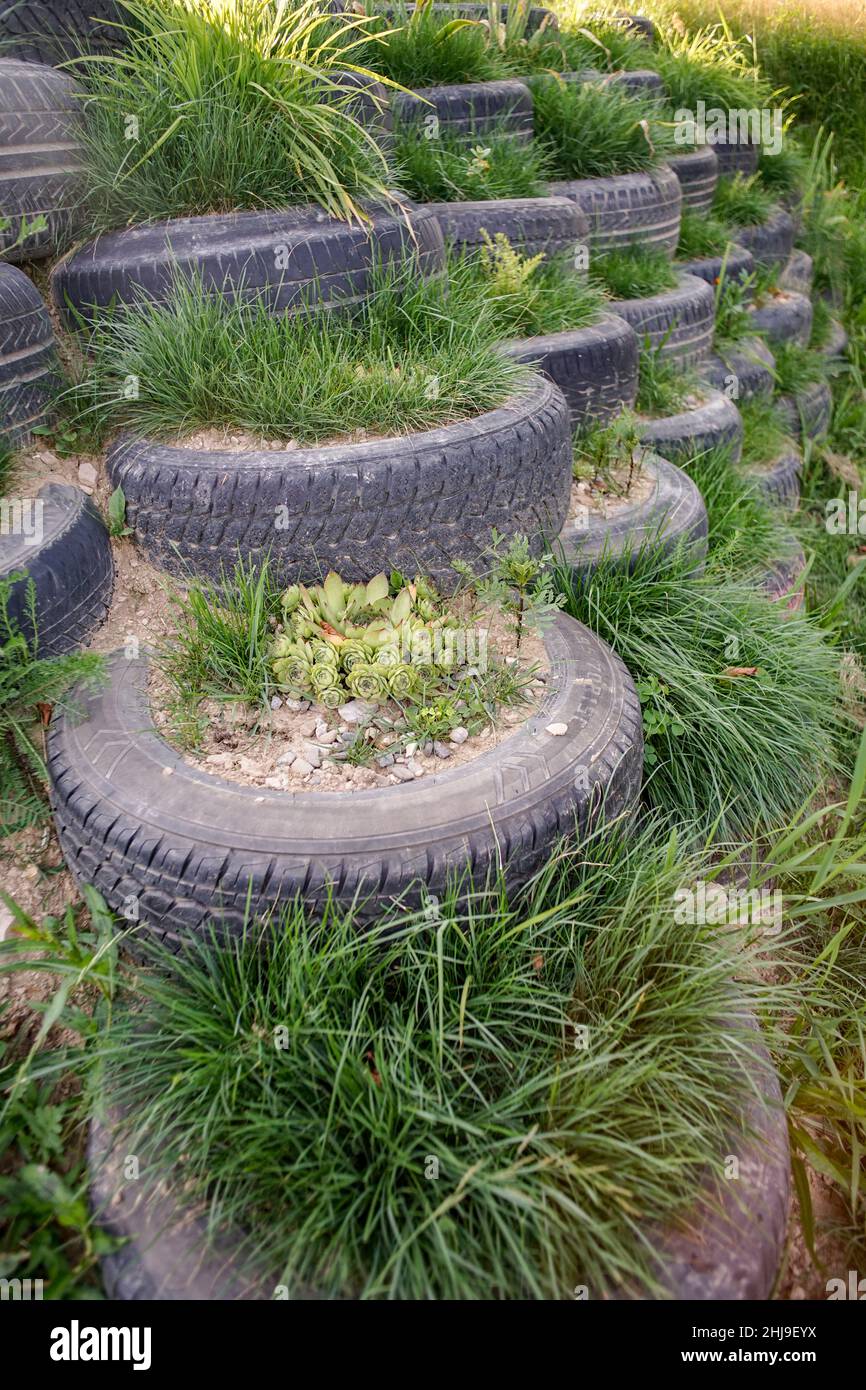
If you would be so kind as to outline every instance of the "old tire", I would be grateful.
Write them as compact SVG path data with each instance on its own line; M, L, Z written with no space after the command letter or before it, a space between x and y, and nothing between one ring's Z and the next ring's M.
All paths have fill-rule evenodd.
M699 405L669 416L652 419L638 417L637 425L640 441L672 462L684 466L697 457L717 448L729 448L733 462L738 460L742 451L743 422L735 403L720 392L710 391Z
M803 576L806 565L806 558L802 547L796 537L792 536L780 551L778 556L767 568L760 577L760 589L774 602L784 601L785 608L793 613L801 612L805 605L805 583Z
M829 429L832 413L832 393L829 384L825 382L813 383L794 395L782 395L778 397L776 404L780 414L790 432L798 439L803 435L814 440L822 438Z
M733 176L741 172L745 177L757 172L760 150L760 145L747 141L738 141L730 142L721 140L714 142L713 147L717 157L720 176Z
M170 447L145 439L121 438L109 453L107 465L112 487L122 486L126 501L126 522L155 565L181 575L188 571L217 578L234 565L239 551L258 562L268 551L279 582L318 581L331 567L352 581L395 568L408 573L424 572L445 588L455 586L454 559L480 566L490 545L492 528L510 536L526 534L537 547L559 534L567 511L571 474L570 420L566 402L555 385L535 375L501 407L469 419L407 436L288 451L231 453Z
M34 636L29 614L28 583L35 585L36 631L39 657L55 657L75 649L84 643L105 618L113 587L113 562L107 530L92 502L80 489L69 485L53 483L43 487L36 500L42 503L42 537L37 544L28 544L23 536L0 538L0 579L21 571L26 576L12 586L8 609L9 616L31 642Z
M431 203L425 205L427 211L438 220L446 243L459 252L473 252L485 245L484 233L493 238L503 232L513 247L529 258L540 253L552 256L561 254L573 257L577 246L585 241L588 230L588 220L574 202L564 198L544 197L532 199L506 199L460 203Z
M768 397L772 395L775 387L775 360L770 350L761 338L745 339L735 347L725 348L720 352L712 354L700 367L701 378L718 390L731 393L732 400L744 400L759 396Z
M793 249L778 282L780 288L811 296L813 281L813 260L805 251L798 249Z
M554 182L548 186L552 195L570 197L588 217L590 246L594 254L601 255L636 243L662 251L672 259L678 243L682 198L679 179L666 164L653 170L591 179Z
M118 46L118 29L111 27L124 19L125 12L118 0L4 0L0 9L0 45L9 47L9 52L16 58L49 64L57 63L76 56L82 45L92 51L104 51Z
M81 152L77 132L80 111L69 75L48 67L0 56L0 215L10 218L10 226L0 233L0 251L16 242L23 220L31 221L38 216L44 217L46 225L8 252L7 259L19 262L55 255L70 239L76 227L76 206L81 196Z
M686 547L696 571L702 568L706 556L708 524L706 506L695 484L681 469L657 454L640 452L643 465L655 478L655 489L649 497L607 518L588 512L578 520L572 519L566 522L555 551L572 570L584 574L594 570L602 559L631 567L643 546L658 547L664 555L673 554L681 545Z
M815 349L828 363L839 364L844 361L847 354L849 339L847 331L839 321L834 319L831 322L828 334L823 344Z
M743 247L731 242L726 253L715 256L683 261L677 260L674 265L677 270L704 280L714 288L724 273L726 280L742 282L755 271L755 262L750 252Z
M715 296L712 287L700 278L680 273L675 288L641 299L611 301L610 309L633 327L640 347L646 342L664 358L674 359L688 366L697 365L707 357L712 347L715 321Z
M775 459L760 467L744 471L743 475L763 498L771 504L787 509L792 509L797 506L800 496L800 479L803 463L802 454L793 446L786 449Z
M614 651L574 619L560 614L544 635L551 668L542 708L498 745L466 765L407 784L349 794L266 792L194 770L153 729L147 694L147 659L127 660L121 651L110 658L108 683L92 696L79 692L79 713L56 712L49 732L47 756L55 821L66 860L78 878L98 887L113 910L137 896L141 929L178 952L187 937L215 929L229 935L241 929L249 908L255 916L300 898L312 912L324 906L330 889L340 906L364 901L374 914L389 900L421 901L421 888L438 895L468 871L477 887L502 864L508 882L518 886L540 867L558 837L584 830L599 819L631 812L639 795L642 767L641 715L633 682ZM546 732L553 722L569 726L566 737Z
M636 334L623 319L606 313L598 322L586 328L511 342L503 346L506 354L515 360L535 366L559 387L568 403L572 431L597 423L605 423L633 404L637 393L639 352Z
M46 307L31 280L16 267L0 263L0 440L13 448L26 443L33 427L45 423L51 412L52 401L60 385L53 330Z
M765 299L763 304L749 306L754 329L766 337L771 346L791 342L807 346L811 335L812 315L812 305L807 297L796 292L784 291L779 294Z
M794 222L789 212L778 205L765 221L751 226L740 227L736 234L738 243L750 251L757 265L767 269L782 268L788 263L793 247L795 232Z
M683 207L695 212L707 211L712 204L719 175L718 162L714 149L706 145L683 153L667 156L667 162L678 178L681 187Z
M199 275L206 288L228 296L261 301L274 313L314 302L322 308L359 303L369 291L371 274L376 265L415 265L423 275L439 270L444 262L444 243L437 219L422 207L406 208L374 213L369 229L337 220L312 207L176 219L107 233L61 260L52 272L52 290L58 309L71 328L75 326L75 310L86 320L93 319L93 310L105 311L113 301L127 305L142 297L162 302L169 296L175 275Z
M526 142L533 137L534 108L530 89L524 82L510 79L475 83L442 85L419 89L411 95L397 91L392 98L391 109L395 127L422 124L430 115L438 118L438 135L465 138L481 138L492 128Z

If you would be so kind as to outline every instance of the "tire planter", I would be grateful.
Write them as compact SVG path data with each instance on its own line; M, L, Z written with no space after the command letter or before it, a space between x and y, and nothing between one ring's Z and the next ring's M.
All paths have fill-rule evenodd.
M757 171L761 145L741 140L731 142L723 140L716 140L712 143L717 156L720 176L731 176L741 173L747 177Z
M765 466L746 471L744 475L764 499L774 505L787 509L797 508L800 496L800 479L803 463L802 455L794 446L783 451L780 455Z
M464 3L455 1L455 3L435 3L430 7L433 12L447 18L456 16L484 21L489 20L489 7L481 3ZM545 22L548 29L558 29L558 19L554 12L544 7L532 6L526 12L526 33L533 33ZM397 23L404 12L410 15L418 8L414 3L409 3L397 10L384 7L377 11ZM349 3L336 3L334 9L354 13L353 6ZM501 23L506 23L509 11L508 5L503 3L500 7Z
M468 869L477 888L501 863L508 882L517 886L538 870L558 836L584 832L604 814L610 818L631 812L639 795L643 759L641 715L633 681L613 650L572 618L559 614L544 636L551 668L542 708L495 747L464 766L393 787L353 793L266 792L194 770L153 729L147 694L148 659L126 660L122 651L111 656L105 687L94 694L78 693L78 715L55 711L48 737L47 758L55 823L70 868L81 880L97 886L115 910L132 894L138 898L141 929L176 952L190 939L212 929L230 935L241 929L248 908L257 915L299 899L313 912L326 905L329 885L338 904L365 903L374 915L391 899L421 902L420 885L436 895ZM553 721L569 726L565 737L546 731Z
M562 254L573 256L577 246L585 240L588 230L588 220L575 203L565 198L544 197L533 199L507 199L460 203L429 203L424 208L439 221L446 242L458 251L473 252L485 244L484 232L493 239L500 232L506 235L511 245L529 257L542 253L551 256Z
M169 296L174 277L199 275L206 288L231 298L262 301L272 312L282 312L314 302L324 308L357 304L369 293L371 274L376 265L416 264L421 274L433 274L444 265L444 245L438 221L427 210L406 205L401 211L373 213L370 228L347 224L311 207L176 219L107 233L61 260L51 274L52 291L58 310L70 328L76 325L75 310L88 322L114 302L130 305L142 296L160 302Z
M596 324L585 328L510 342L503 348L509 357L526 364L533 365L558 386L568 403L572 431L591 424L607 422L634 403L638 384L638 343L634 331L623 319L606 313Z
M775 358L761 338L746 339L736 347L724 349L724 355L714 353L701 365L700 372L702 377L708 384L729 395L732 400L745 400L758 396L771 397L775 388Z
M790 1194L790 1161L786 1120L778 1080L758 1037L748 1065L750 1083L740 1129L730 1137L730 1148L739 1158L739 1181L722 1183L708 1173L687 1220L647 1235L656 1254L653 1275L671 1298L682 1301L763 1300L770 1298L785 1242ZM121 1117L115 1111L91 1122L87 1151L90 1180L90 1206L98 1226L124 1244L99 1262L106 1294L113 1301L199 1301L272 1300L277 1287L284 1283L279 1271L264 1269L254 1255L239 1256L244 1244L241 1232L221 1231L210 1240L205 1210L179 1206L168 1182L151 1191L122 1177L128 1145L113 1132ZM648 1291L633 1287L607 1293L607 1298L630 1300L655 1296ZM315 1292L291 1289L293 1300L315 1299Z
M17 58L52 64L76 56L83 40L90 50L101 51L119 46L118 30L110 26L123 20L125 13L121 4L114 0L10 0L4 0L0 16L0 43L9 45L9 51Z
M624 89L627 95L642 99L649 103L662 103L666 97L666 89L662 78L656 71L649 69L620 70L612 72L605 72L590 68L577 73L564 73L556 75L560 80L585 84L592 83L602 86L615 86Z
M655 489L649 497L607 518L588 514L583 524L570 520L563 529L556 549L563 561L579 574L591 573L603 557L632 568L642 545L659 546L665 555L672 554L683 543L694 557L695 573L703 568L706 555L708 524L706 508L701 494L686 473L658 454L642 453L642 466L655 477Z
M843 361L847 353L849 340L847 332L841 323L837 320L832 320L828 336L824 344L815 350L830 363L838 364Z
M556 538L566 517L572 464L569 411L561 392L547 380L531 374L526 385L502 406L470 419L405 436L287 451L228 452L192 450L124 436L113 446L106 461L112 488L124 488L127 524L153 563L182 577L188 571L218 579L224 567L231 571L239 551L256 562L269 553L278 583L317 582L331 568L352 581L395 568L411 574L422 571L446 590L456 582L453 560L483 565L494 527L506 536L526 535L540 551L545 537Z
M658 350L663 358L674 359L688 366L699 364L709 355L713 342L715 319L715 297L713 288L701 279L682 273L677 276L677 287L643 299L611 301L611 311L625 319L634 329L640 347L648 339L651 347Z
M766 336L771 345L792 342L807 346L811 335L812 317L811 301L804 295L789 291L783 291L777 295L767 298L761 306L752 305L749 309L754 329Z
M787 264L793 248L795 228L791 215L783 207L777 207L764 222L737 229L737 242L749 250L758 266L768 269L782 268Z
M703 401L694 407L669 416L653 418L638 416L638 432L641 441L675 463L685 466L693 459L716 448L725 447L730 449L732 460L737 462L742 451L743 423L739 411L731 399L717 391L708 391Z
M802 435L814 440L823 437L828 431L832 413L832 394L830 386L826 382L812 383L796 395L782 395L778 397L776 404L787 428L798 438Z
M813 281L813 260L806 252L795 248L790 255L778 282L780 288L800 293L807 296L811 296Z
M6 254L9 261L21 262L53 255L73 236L77 218L75 208L81 194L81 151L78 139L79 107L69 75L48 67L0 56L0 215L10 218L11 226L0 234L0 251L16 242L23 220L31 221L40 214L47 223L42 231L35 232Z
M470 139L482 138L491 128L503 131L519 141L532 140L534 108L530 89L524 82L516 80L497 80L478 83L442 85L419 89L410 95L401 92L393 93L391 110L395 126L423 125L428 118L435 117L438 122L438 134Z
M792 536L777 560L773 561L764 573L759 586L771 601L785 600L785 607L792 613L801 612L805 605L805 582L802 578L806 565L805 554L799 542Z
M678 242L682 197L679 180L667 165L660 165L654 170L592 179L555 182L549 185L550 194L572 198L588 218L591 251L599 255L637 243L662 251L670 258L674 256Z
M623 11L617 11L617 16L625 22L625 27L644 39L651 44L655 42L657 30L654 22L648 17L641 15L633 15Z
M30 580L35 588L35 609L39 657L56 657L71 651L82 645L105 618L112 593L114 572L109 535L92 501L81 490L70 485L53 483L42 487L37 499L42 503L42 533L40 542L31 545L23 536L0 537L0 579L21 571L26 575L11 587L8 615L30 641L34 638L29 615L28 589Z
M0 262L0 440L13 447L26 443L34 426L44 423L51 413L52 401L60 385L54 335L47 309L32 281L19 268Z
M713 147L704 145L689 151L667 157L667 163L677 176L681 187L683 207L695 212L708 211L712 204L719 175L717 156Z
M731 243L727 253L717 256L675 262L676 269L704 280L715 288L724 273L726 280L742 282L755 271L755 263L750 251L736 243Z

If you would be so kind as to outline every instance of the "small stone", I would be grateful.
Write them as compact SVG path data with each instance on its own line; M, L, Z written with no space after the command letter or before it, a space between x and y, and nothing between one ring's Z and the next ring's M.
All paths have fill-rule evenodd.
M84 487L94 488L98 479L97 471L93 464L86 462L82 462L78 468L78 479L80 484Z
M434 751L434 741L429 739L423 742L422 747L422 751L425 756L432 756Z
M392 775L402 782L415 781L415 775L408 766L395 763L391 770Z
M170 776L173 772L173 768L169 767L163 767L162 772L162 776Z
M353 699L338 708L338 714L345 724L357 724L367 722L376 712L376 706L360 699Z
M377 765L382 768L394 766L395 762L394 754L386 753L376 759Z
M280 709L283 703L281 696L275 695L271 698L270 705L271 709L274 710Z
M306 702L296 699L287 699L283 702L287 710L294 712L301 712L307 707Z
M208 755L205 759L206 763L211 765L224 767L231 763L233 756L231 753L226 752L222 753L216 753Z
M563 736L567 734L568 730L568 725L565 723L552 723L546 727L546 732L552 736Z
M4 906L0 906L0 941L4 940L14 922L14 918L12 912Z
M314 769L320 766L322 754L318 746L314 743L306 741L303 746L303 755L306 760Z
M416 753L418 746L417 742L409 742L405 748L405 753L408 759L410 758Z
M290 749L281 754L277 759L277 767L286 767L290 766L295 762L297 755L294 750Z
M320 720L316 719L315 720L304 722L300 727L300 732L303 737L311 739L315 737L317 727Z
M291 771L293 775L303 777L313 772L315 767L303 757L296 757L291 766Z
M450 732L450 741L456 745L460 745L466 742L469 736L468 730L462 727L457 727Z
M321 741L328 732L328 728L327 723L320 719L316 722L315 733L315 738Z
M413 759L407 761L407 765L413 776L413 777L418 778L424 775L424 768Z
M276 775L265 777L265 786L276 789L283 789L285 784L283 777Z
M317 741L322 744L329 746L333 744L338 740L339 736L338 730L332 730L324 729L320 734L317 730Z
M448 759L451 755L451 751L446 744L437 740L433 742L433 751L436 757L442 759Z

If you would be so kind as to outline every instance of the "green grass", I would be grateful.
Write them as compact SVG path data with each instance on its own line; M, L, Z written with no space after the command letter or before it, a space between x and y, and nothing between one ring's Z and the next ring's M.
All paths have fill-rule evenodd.
M341 218L357 218L362 200L379 197L388 181L387 165L372 136L355 119L357 95L351 75L355 42L367 42L364 24L359 19L324 17L314 0L279 10L242 0L122 0L129 41L108 57L83 56L71 65L82 94L86 229L92 232L153 219L313 202Z
M0 436L0 495L4 491L11 475L15 452L9 443Z
M774 349L776 389L779 394L796 394L811 385L824 381L827 374L827 365L824 359L811 349L792 342L787 342Z
M411 10L400 0L389 9L387 17L377 16L369 27L371 34L384 33L382 39L366 46L360 60L381 75L407 88L486 81L504 76L505 70L498 48L490 43L488 27L455 13L457 21L441 11L419 6ZM374 14L378 7L368 6L368 12Z
M716 299L714 345L716 350L722 352L756 335L748 307L754 276L745 280L740 277L732 277L723 271L716 287Z
M657 163L673 147L673 130L656 119L643 103L610 86L600 87L593 83L567 84L548 76L532 80L535 115L535 138L548 161L551 178L558 180L580 179L645 170Z
M762 571L782 553L790 533L776 511L743 475L733 461L730 449L719 446L691 459L687 471L703 496L708 515L709 557L714 573L738 578L751 578Z
M613 646L644 693L650 769L643 793L649 804L679 825L710 827L718 821L725 834L751 834L758 826L770 827L790 816L813 791L833 759L839 656L823 632L804 616L787 614L756 592L752 581L711 573L702 578L689 577L687 557L679 573L669 557L650 550L639 559L634 573L625 577L612 562L601 566L589 582L576 578L568 567L561 567L557 581L566 595L566 609ZM729 667L756 667L755 676L726 676Z
M809 167L809 156L790 129L784 132L781 149L774 155L763 149L759 157L758 176L763 187L777 199L794 198L801 194L807 183Z
M456 294L480 295L488 306L503 338L531 337L587 327L597 320L604 306L604 296L600 289L583 274L577 272L566 256L528 258L513 249L501 234L467 265L457 262L452 273Z
M677 275L664 253L653 249L636 246L593 258L590 268L590 279L614 299L635 299L648 297L676 287Z
M654 1249L648 1231L677 1212L706 1163L715 1168L735 1124L743 1087L741 1062L751 1051L743 1004L760 991L748 966L756 947L735 951L730 934L675 922L674 891L709 868L703 855L684 859L654 826L641 833L593 839L580 855L565 851L521 897L479 897L462 909L449 897L419 921L359 933L351 917L314 924L298 911L222 950L208 943L190 950L181 973L140 972L94 1049L113 1099L129 1107L133 1128L128 1141L145 1174L183 1174L182 1201L207 1196L211 1229L246 1232L235 1253L255 1258L293 1295L312 1288L325 1297L469 1299L572 1298L575 1284L586 1284L594 1297L621 1279L646 1273ZM744 986L740 1004L731 1000L733 957Z
M692 260L723 255L727 245L734 239L724 222L714 215L704 212L699 213L684 207L681 215L680 234L676 255L679 260Z
M776 205L772 195L765 189L757 175L746 177L738 173L734 178L724 177L719 179L712 206L712 213L715 218L733 228L753 226L764 222L772 213Z
M772 402L761 398L751 398L738 403L744 427L742 462L746 467L767 464L776 459L786 447L792 447L792 441L784 422Z
M256 303L231 302L206 292L199 281L177 282L171 300L161 304L143 302L100 322L89 339L90 373L70 398L69 412L106 432L120 426L159 437L182 435L201 427L233 426L276 440L310 444L347 436L357 429L383 435L419 430L472 416L499 405L525 376L525 370L508 361L497 351L498 327L492 308L479 296L452 294L444 278L425 279L381 270L373 295L353 317L322 311L276 317ZM141 377L137 400L123 400L120 385L130 373Z
M542 149L535 143L524 143L514 137L504 123L501 128L488 129L469 139L451 134L441 135L434 140L426 139L422 129L410 126L399 130L395 137L394 159L401 189L419 201L440 202L475 201L514 197L526 198L544 196L548 171Z
M738 40L726 32L723 25L715 24L691 33L679 33L670 26L664 28L660 45L648 63L659 71L666 85L670 102L674 108L697 112L697 102L703 100L707 109L718 108L724 111L761 107L769 104L772 86L759 72L753 51L747 42Z
M699 389L696 373L684 367L682 363L662 355L659 349L645 346L640 350L638 392L635 409L644 414L660 416L673 414L683 408L689 394Z

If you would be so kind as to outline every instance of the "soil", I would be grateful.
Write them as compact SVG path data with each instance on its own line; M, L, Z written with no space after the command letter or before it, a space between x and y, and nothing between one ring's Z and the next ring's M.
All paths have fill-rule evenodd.
M654 412L636 412L637 421L649 422L677 415L697 409L706 404L709 398L706 393L696 392L690 392L684 395L679 402L669 410Z
M497 745L535 712L549 676L549 665L542 637L525 631L518 652L515 634L502 615L491 611L481 615L480 627L488 632L488 660L517 668L528 681L522 703L500 707L490 724L471 731L462 725L436 738L418 738L406 725L401 708L393 701L371 704L348 697L338 710L329 710L309 700L274 696L270 709L205 699L196 711L203 719L202 733L194 750L179 744L171 709L173 692L158 668L151 669L150 694L154 723L165 739L179 748L186 762L200 771L242 784L273 789L344 793L391 786L461 767Z
M643 503L651 497L657 486L656 474L650 466L635 466L629 487L629 468L624 466L606 471L604 478L588 479L576 479L572 484L568 516L568 521L576 521L585 516L587 511L603 518L607 519Z

